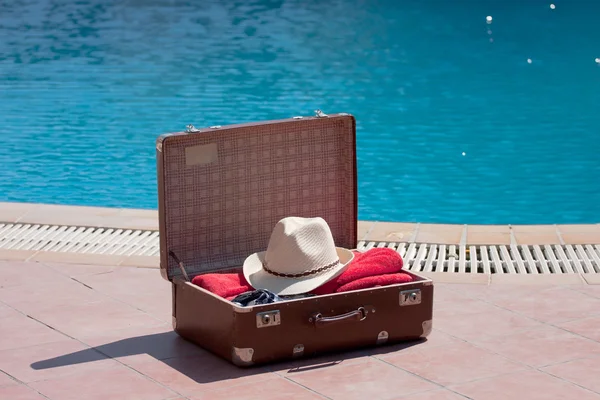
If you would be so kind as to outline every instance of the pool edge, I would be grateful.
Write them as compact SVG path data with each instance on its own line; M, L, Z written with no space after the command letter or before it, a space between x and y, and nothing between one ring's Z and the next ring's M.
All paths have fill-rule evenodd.
M481 225L414 223L402 222L369 221L360 220L358 224L358 240L450 244L460 245L513 244L525 245L542 244L600 244L600 223L590 224L506 225ZM156 210L142 209L114 208L27 203L18 203L0 202L0 222L58 225L70 225L127 229L158 230L158 218Z

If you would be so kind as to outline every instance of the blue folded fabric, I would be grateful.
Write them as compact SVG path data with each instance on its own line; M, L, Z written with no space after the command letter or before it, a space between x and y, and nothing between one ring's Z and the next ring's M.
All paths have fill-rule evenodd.
M256 290L243 293L237 296L233 299L231 301L241 306L249 306L267 304L283 300L279 296L267 290L263 289L258 289L260 290Z

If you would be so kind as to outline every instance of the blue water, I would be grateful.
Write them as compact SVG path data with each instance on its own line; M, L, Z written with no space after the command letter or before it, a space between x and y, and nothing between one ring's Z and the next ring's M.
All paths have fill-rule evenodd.
M600 65L594 60L600 57L600 2L588 0L511 1L475 0L347 0L211 1L145 0L7 0L0 3L0 201L35 202L116 207L157 208L154 142L160 133L182 130L188 123L201 126L310 115L316 110L353 113L358 121L359 219L373 220L466 223L600 223Z

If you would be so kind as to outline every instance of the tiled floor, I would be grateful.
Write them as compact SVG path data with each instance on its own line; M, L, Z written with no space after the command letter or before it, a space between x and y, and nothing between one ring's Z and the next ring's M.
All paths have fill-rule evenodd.
M417 399L455 400L462 399L600 399L600 285L586 285L582 279L570 285L450 284L435 283L434 329L428 341L342 353L248 369L240 369L179 338L171 329L170 288L157 269L28 262L0 261L0 399L112 399L146 399L150 400L183 399Z

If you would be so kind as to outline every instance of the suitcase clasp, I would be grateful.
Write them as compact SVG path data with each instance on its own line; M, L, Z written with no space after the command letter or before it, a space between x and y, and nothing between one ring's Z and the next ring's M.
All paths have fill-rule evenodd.
M420 289L411 289L413 290L409 290L401 291L400 294L399 302L400 306L404 306L420 304L421 302L421 293Z
M272 311L267 311L256 314L256 322L257 328L262 328L264 327L280 325L281 321L280 314L279 310L270 310Z

